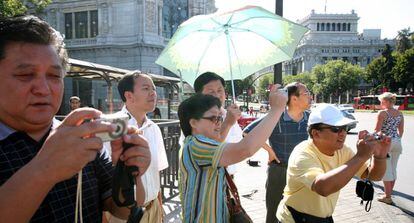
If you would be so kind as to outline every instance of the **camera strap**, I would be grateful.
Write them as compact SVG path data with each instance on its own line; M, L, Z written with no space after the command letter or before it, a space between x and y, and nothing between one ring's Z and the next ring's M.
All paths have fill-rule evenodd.
M83 223L82 203L82 170L84 169L81 169L78 173L78 180L76 196L75 216L75 221L73 222L77 223L78 221L78 216L80 220L80 223Z
M127 223L132 222L139 222L143 214L142 208L137 205L135 195L135 177L133 174L133 172L139 171L138 167L126 166L124 161L119 160L116 165L112 182L112 198L116 205L120 207L129 207L131 210ZM124 151L128 149L134 145L127 143L123 142Z

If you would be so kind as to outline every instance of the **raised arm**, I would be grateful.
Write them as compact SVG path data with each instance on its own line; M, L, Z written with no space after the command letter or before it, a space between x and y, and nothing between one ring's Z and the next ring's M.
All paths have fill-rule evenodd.
M220 132L220 141L223 142L224 142L229 132L232 127L237 121L240 117L241 116L241 112L236 104L231 104L227 109L227 114L225 119L223 123L222 124Z
M226 166L235 163L239 162L253 155L265 142L269 137L274 127L278 121L285 108L287 100L287 96L277 90L277 85L272 88L270 92L269 97L271 108L268 113L256 127L245 137L238 143L233 143L227 144L224 149L223 154L220 160L220 166Z
M371 171L370 179L377 180L379 175L381 178L384 173L385 169L385 162L381 161L385 158L387 149L389 146L390 141L389 137L384 137L383 141L380 143L376 141L371 137L366 137L368 133L367 131L360 132L359 140L357 144L357 151L356 155L343 165L339 167L327 172L323 174L318 175L312 185L312 190L321 195L322 196L327 196L338 191L345 186L364 164L368 159L374 155L374 159L373 166L367 171ZM367 177L366 173L362 174L362 178Z

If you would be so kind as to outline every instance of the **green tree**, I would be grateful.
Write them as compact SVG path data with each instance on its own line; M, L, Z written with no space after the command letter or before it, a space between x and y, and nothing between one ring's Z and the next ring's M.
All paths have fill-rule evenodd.
M396 82L395 78L393 74L392 70L395 64L395 55L396 55L388 44L386 44L381 57L375 59L367 66L365 80L373 85L375 89L379 89L385 87L392 91L396 91L401 84Z
M343 93L356 88L362 78L364 71L360 66L351 64L340 60L333 60L323 65L318 65L313 68L311 78L313 84L311 88L314 94L320 95L324 98L334 95L335 96L341 96Z
M287 75L283 76L283 85L286 85L293 82L298 82L302 83L306 85L308 89L312 91L314 85L314 81L313 74L308 72L306 72L296 75Z
M244 90L247 90L248 88L252 88L252 76L250 76L242 80L234 80L235 96L236 98L238 95L242 95ZM232 94L232 86L231 81L226 81L225 88L228 94L230 98Z
M407 50L403 53L397 54L395 64L392 70L393 75L396 81L400 82L402 85L402 87L407 87L403 85L411 82L412 84L414 81L414 48L410 48L412 49Z
M412 36L412 33L410 33L410 28L406 28L408 29L405 29L398 31L396 47L396 51L402 53L411 48L412 48L412 43L410 39L410 36Z
M366 67L366 71L364 76L364 80L376 88L381 88L387 85L387 81L384 74L387 73L384 71L385 65L385 58L381 56L381 57L376 58Z
M28 0L24 1L18 0L1 0L0 3L0 15L3 16L9 16L7 17L24 14L32 10L37 13L41 13L52 1L53 0Z
M257 92L262 96L266 96L267 94L268 85L273 84L273 73L267 73L269 74L262 75L259 79L258 89Z

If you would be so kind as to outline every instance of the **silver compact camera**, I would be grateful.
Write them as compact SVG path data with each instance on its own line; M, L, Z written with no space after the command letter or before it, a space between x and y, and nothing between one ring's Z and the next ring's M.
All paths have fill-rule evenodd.
M127 128L129 117L127 114L104 114L98 119L94 120L94 121L102 123L115 124L117 129L111 132L107 132L97 133L96 136L102 139L103 142L110 141L114 140L123 136L127 134Z
M384 137L383 136L377 133L370 133L370 135L374 137L375 140L380 140Z

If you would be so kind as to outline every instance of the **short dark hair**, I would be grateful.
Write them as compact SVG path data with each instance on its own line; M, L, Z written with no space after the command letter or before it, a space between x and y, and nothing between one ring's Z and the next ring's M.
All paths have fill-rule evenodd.
M317 123L315 124L309 125L308 128L308 134L311 139L313 139L312 131L313 129L317 130L321 130L320 129L323 124L321 123Z
M196 93L200 93L203 91L203 87L207 84L212 81L219 80L222 84L224 88L225 86L225 80L220 76L215 73L211 72L206 72L198 76L194 82L194 89Z
M291 99L291 97L294 96L299 96L300 94L298 86L304 84L297 82L293 82L288 84L285 86L285 88L287 91L288 95L288 99L287 103L289 106Z
M126 99L124 93L128 91L133 92L134 92L134 88L135 80L136 79L141 76L143 76L147 77L151 79L151 78L149 75L142 73L138 71L133 71L133 72L125 74L119 81L118 84L118 91L123 102L126 102Z
M32 15L25 15L21 16L9 17L4 17L0 16L0 61L6 57L6 54L5 50L7 45L11 42L22 42L36 44L46 45L50 45L54 46L58 55L61 60L61 64L63 69L67 69L68 60L67 53L64 47L63 38L60 33L55 30L46 22Z
M202 118L204 113L216 105L219 109L221 107L221 103L219 99L213 96L209 95L205 95L198 93L185 100L179 105L178 112L180 123L181 128L185 137L191 135L192 129L190 123L190 119L194 119L198 120Z

